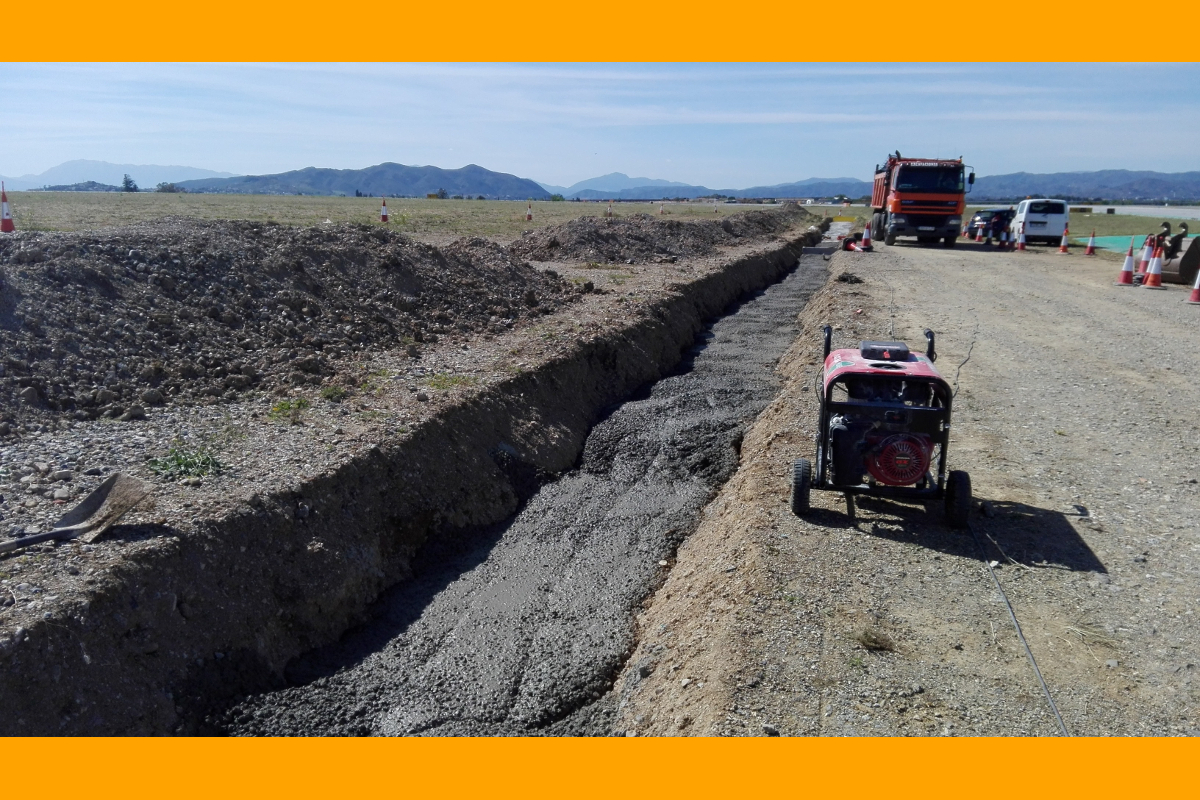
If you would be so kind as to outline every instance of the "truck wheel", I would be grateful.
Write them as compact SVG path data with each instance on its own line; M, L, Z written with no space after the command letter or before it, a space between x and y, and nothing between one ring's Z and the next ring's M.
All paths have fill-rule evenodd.
M871 238L877 240L883 237L883 213L878 213L873 214L871 222Z
M951 528L960 529L967 527L971 501L971 485L969 474L964 471L950 471L947 477L945 492L945 513L947 522Z
M948 248L952 248L956 246L957 238L956 236L946 236L943 241L944 246Z
M896 242L896 234L890 231L886 233L884 239L884 243L889 246L893 246Z
M808 459L795 459L793 466L793 472L790 503L793 514L799 516L805 514L809 511L812 474L812 468Z

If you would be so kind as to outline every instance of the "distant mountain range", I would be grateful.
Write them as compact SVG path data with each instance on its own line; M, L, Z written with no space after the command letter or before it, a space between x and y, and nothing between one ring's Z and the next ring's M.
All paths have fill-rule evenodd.
M3 178L9 190L108 191L120 184L127 173L145 190L151 190L160 182L174 183L190 192L337 195L353 194L421 197L444 189L448 195L484 196L489 199L547 199L554 193L570 199L603 200L653 200L665 198L695 198L718 195L737 198L778 197L831 198L840 194L855 199L871 194L871 182L849 178L811 178L796 182L737 189L718 189L655 178L633 177L617 172L582 181L568 187L546 184L472 165L457 169L384 163L356 171L312 167L273 175L239 176L192 167L118 164L76 159L36 175ZM973 201L1015 200L1029 196L1065 197L1070 199L1121 202L1200 202L1200 172L1163 173L1149 171L1105 170L1046 174L1018 173L978 177L969 198Z
M8 190L18 191L36 189L51 186L66 186L91 182L120 186L126 173L143 189L152 189L158 184L205 178L220 178L233 176L235 173L221 172L185 166L117 164L102 161L86 160L75 160L66 162L37 175L29 174L17 177L2 177Z
M344 170L312 167L280 174L185 181L177 184L189 192L271 194L352 195L422 197L443 190L449 195L483 196L488 199L548 199L552 194L533 181L505 173L494 172L473 164L457 169L446 169L430 166L409 166L389 162L357 170Z
M1092 172L1070 172L1046 174L1017 173L977 178L971 197L981 199L1020 199L1028 196L1059 197L1116 201L1172 201L1176 202L1200 200L1200 172L1164 173L1148 171L1104 170Z

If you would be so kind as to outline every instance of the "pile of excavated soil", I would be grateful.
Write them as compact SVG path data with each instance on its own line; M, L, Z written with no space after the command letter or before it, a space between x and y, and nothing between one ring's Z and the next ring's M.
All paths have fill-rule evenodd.
M548 313L579 295L575 288L552 272L537 271L500 246L481 239L463 239L438 249L381 228L360 225L300 229L270 224L170 219L155 223L89 233L22 233L0 239L0 427L0 436L30 417L72 416L76 419L141 415L143 407L162 404L231 401L248 390L328 382L337 371L330 361L357 350L417 346L447 333L478 333L510 327L515 319Z
M528 232L510 246L510 252L516 257L537 261L582 261L640 263L709 255L717 248L770 237L796 225L808 213L793 204L782 213L770 211L752 211L719 220L688 222L659 218L645 214L622 218L580 218L561 225Z

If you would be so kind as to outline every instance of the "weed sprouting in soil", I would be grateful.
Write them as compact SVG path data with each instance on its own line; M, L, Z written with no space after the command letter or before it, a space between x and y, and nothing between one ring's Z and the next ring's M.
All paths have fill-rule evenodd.
M339 385L334 384L324 386L320 391L320 396L324 399L331 402L340 402L347 397L348 393L347 389Z
M478 384L478 378L474 376L460 375L451 375L443 373L439 373L430 377L426 382L429 387L438 390L448 390L455 387L462 386L472 386Z
M280 401L273 406L268 413L268 417L273 420L281 422L286 421L293 425L300 424L302 412L310 406L308 399L302 398L288 399Z
M166 456L159 458L152 458L147 461L147 467L153 472L163 477L171 478L180 477L201 477L220 474L225 467L210 450L204 447L188 448L181 442L176 442L170 447Z

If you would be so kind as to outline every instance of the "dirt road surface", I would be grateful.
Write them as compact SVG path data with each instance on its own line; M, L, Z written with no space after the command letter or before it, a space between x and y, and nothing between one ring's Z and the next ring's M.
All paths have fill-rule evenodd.
M1184 286L1161 291L1113 287L1120 262L1047 252L997 253L969 242L950 250L902 244L868 254L838 253L831 265L831 280L802 313L802 334L780 364L787 386L747 433L739 470L709 507L698 531L680 549L675 567L639 620L639 645L616 684L620 698L615 730L631 735L1057 735L1061 730L986 566L992 562L1067 731L1076 735L1197 735L1197 681L1200 652L1194 626L1199 577L1195 520L1200 517L1198 440L1200 308L1184 304ZM834 348L892 336L918 346L924 326L938 331L939 370L958 387L949 467L970 471L977 501L971 533L947 529L940 510L865 499L852 520L840 494L814 492L812 513L800 520L788 511L788 478L793 458L814 456L821 324L835 325ZM863 282L837 282L848 271Z

